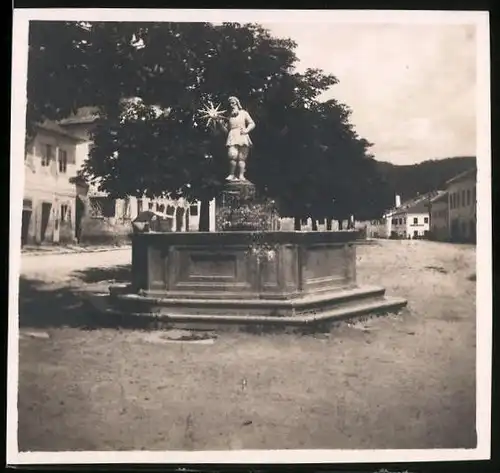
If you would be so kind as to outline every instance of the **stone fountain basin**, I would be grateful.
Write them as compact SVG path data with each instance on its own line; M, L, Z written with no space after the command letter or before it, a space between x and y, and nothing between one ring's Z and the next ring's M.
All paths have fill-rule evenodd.
M270 232L233 231L227 232L157 233L153 232L132 235L132 284L110 287L110 298L113 311L139 315L152 315L174 321L194 324L204 322L255 324L259 323L298 324L351 317L372 312L395 310L407 304L404 299L386 297L384 288L358 286L356 280L356 242L361 234L353 231L329 232Z

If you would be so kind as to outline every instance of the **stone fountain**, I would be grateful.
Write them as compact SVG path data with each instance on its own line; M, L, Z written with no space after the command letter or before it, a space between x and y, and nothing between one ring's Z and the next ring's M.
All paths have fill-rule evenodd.
M230 171L225 188L217 200L217 232L159 232L137 233L132 236L132 280L130 284L110 286L108 312L156 318L171 326L213 329L223 326L253 327L312 327L343 319L374 313L395 311L406 305L406 299L386 296L384 287L358 286L356 279L356 241L360 236L357 232L349 231L323 232L277 231L274 224L276 215L272 203L259 195L254 186L244 175L246 160L251 143L247 134L255 126L248 113L236 102L230 117L222 126L228 133L228 152Z

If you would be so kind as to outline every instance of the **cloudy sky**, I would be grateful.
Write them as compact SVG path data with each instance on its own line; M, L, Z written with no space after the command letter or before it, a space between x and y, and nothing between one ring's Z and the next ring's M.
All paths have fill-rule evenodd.
M325 94L325 98L333 97L351 107L353 111L351 120L360 135L375 144L372 150L377 159L400 164L410 164L429 159L476 154L476 44L475 27L469 25L407 24L322 24L268 23L263 25L276 36L292 38L298 45L296 52L300 60L299 68L318 67L336 76L340 82Z

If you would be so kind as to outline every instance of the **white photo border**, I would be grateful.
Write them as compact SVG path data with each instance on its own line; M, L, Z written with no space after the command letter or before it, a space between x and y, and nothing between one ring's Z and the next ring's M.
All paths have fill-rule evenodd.
M491 415L492 317L492 237L491 214L491 142L490 97L490 52L489 13L485 11L423 11L355 10L207 10L151 9L14 9L13 18L11 145L9 283L7 429L7 464L140 464L197 464L362 463L418 462L472 460L485 460L490 459ZM19 353L18 292L21 252L20 248L24 166L20 155L24 155L28 30L30 20L101 21L194 21L217 22L225 21L271 23L283 22L342 23L474 24L477 29L477 232L477 280L476 303L477 319L476 342L476 415L477 449L382 450L274 450L159 452L136 451L124 452L19 452L17 438L18 357Z

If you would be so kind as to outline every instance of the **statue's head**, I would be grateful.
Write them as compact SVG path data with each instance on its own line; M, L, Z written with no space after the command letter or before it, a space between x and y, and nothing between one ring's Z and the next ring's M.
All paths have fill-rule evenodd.
M241 110L242 108L241 104L238 98L234 96L230 96L228 100L229 105L233 108L237 108L237 109Z

